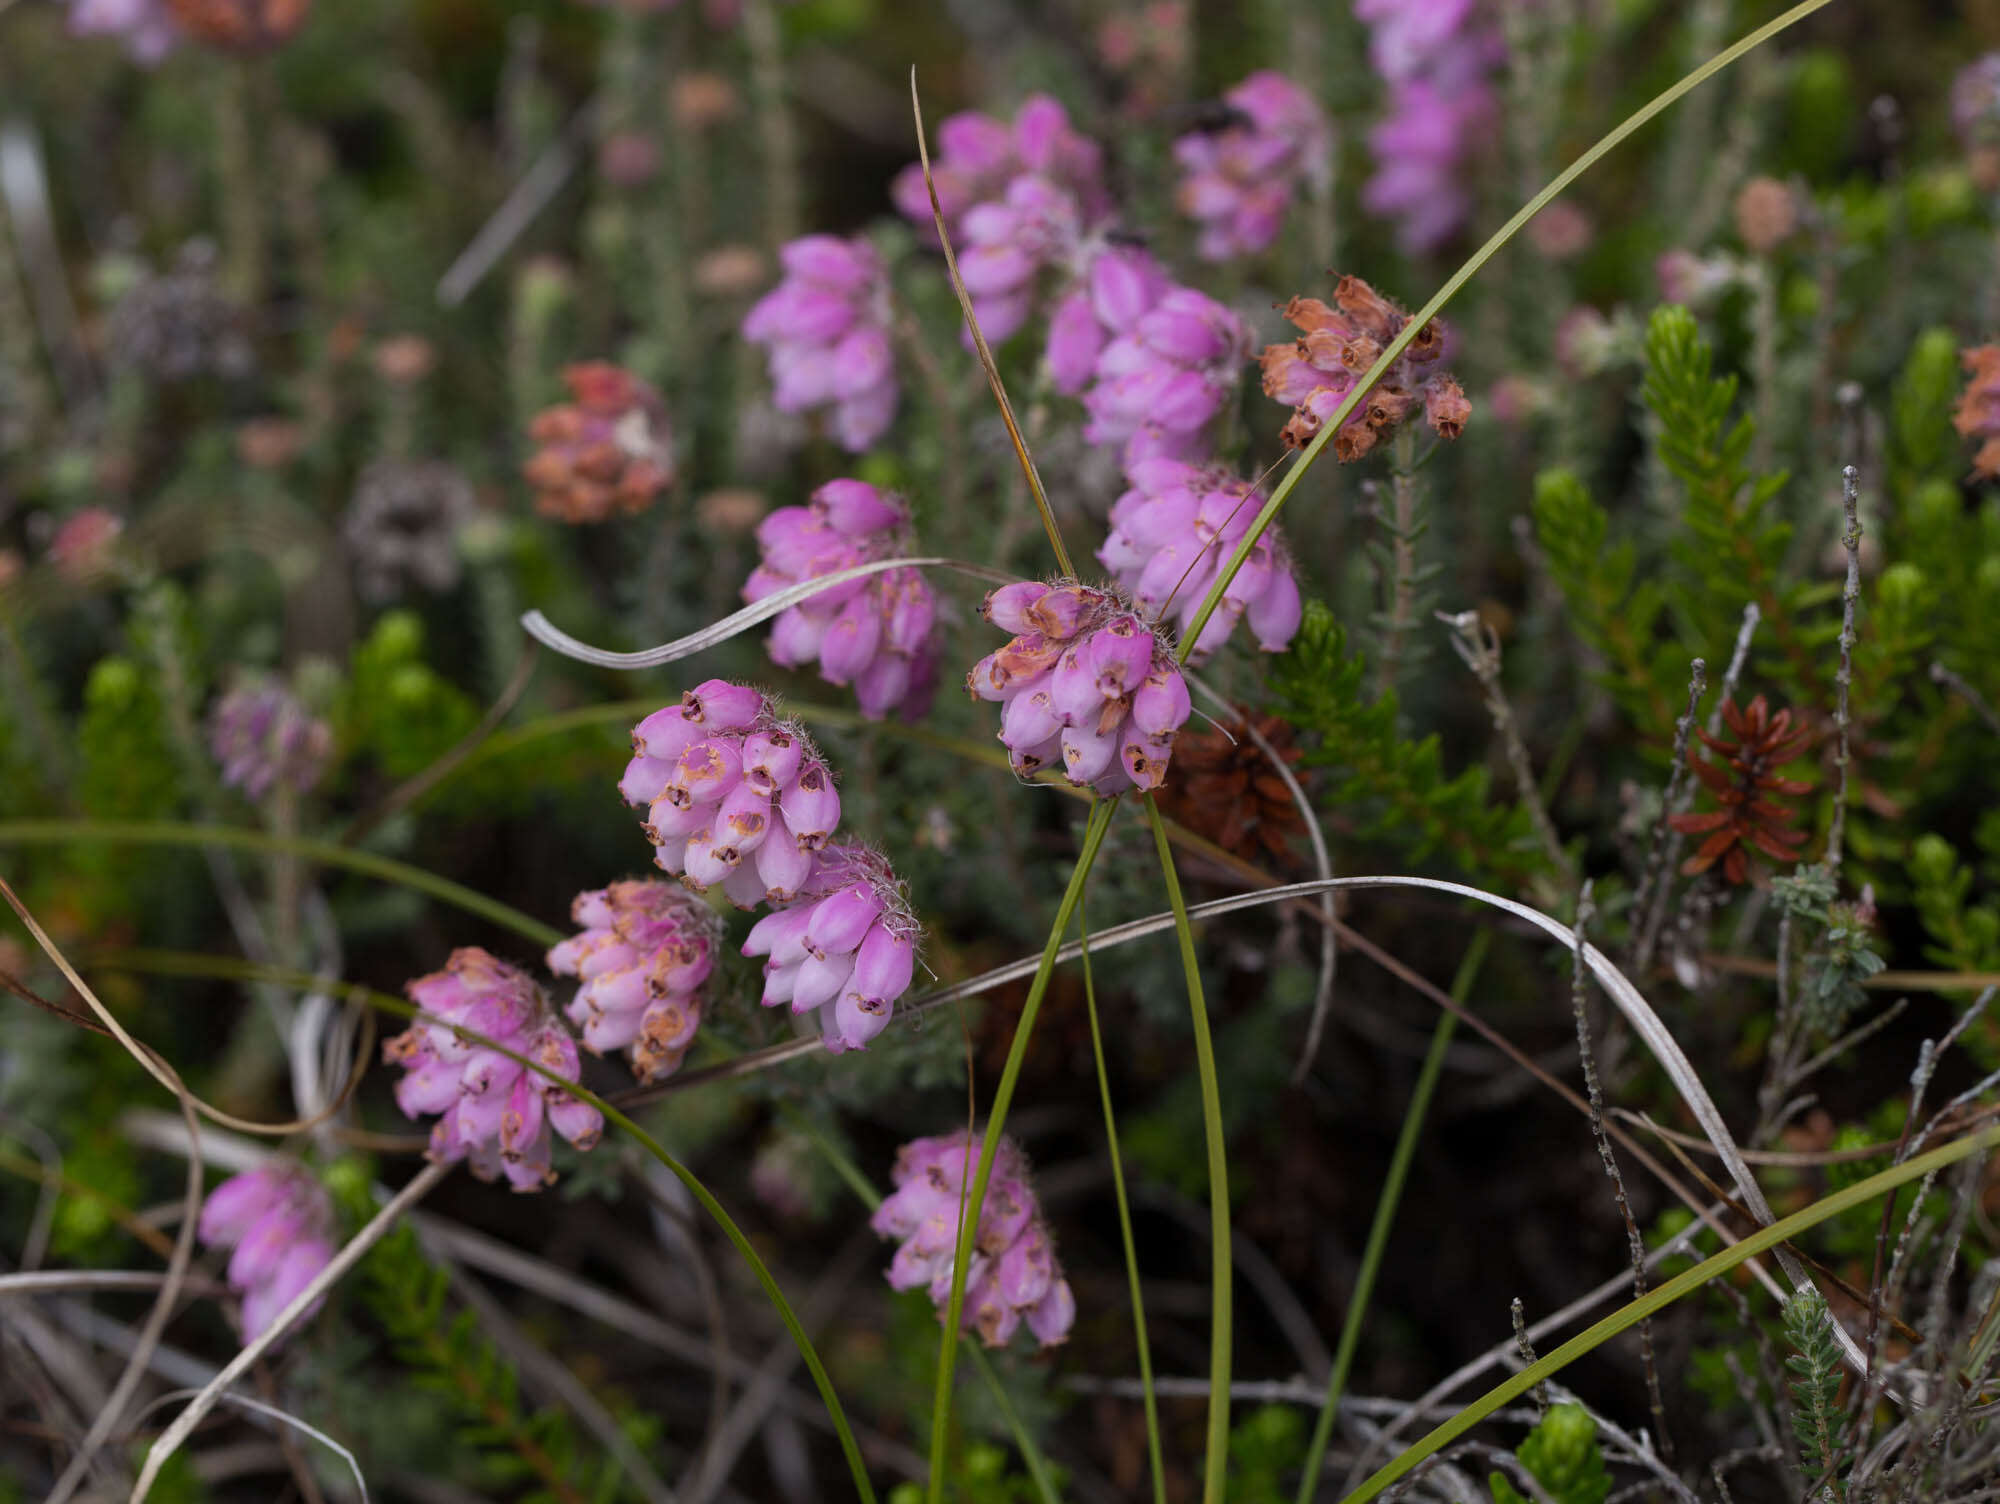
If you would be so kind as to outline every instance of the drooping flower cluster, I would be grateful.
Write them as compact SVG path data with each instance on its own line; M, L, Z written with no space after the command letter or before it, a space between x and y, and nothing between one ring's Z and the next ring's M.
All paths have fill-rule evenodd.
M1184 173L1176 195L1182 211L1201 224L1196 251L1202 259L1219 262L1262 251L1275 243L1296 191L1302 184L1322 193L1331 182L1332 134L1324 113L1309 93L1278 72L1264 69L1249 76L1223 96L1228 111L1214 127L1185 134L1174 143L1174 157Z
M2000 478L2000 345L1989 344L1965 349L1960 354L1961 363L1970 374L1967 385L1954 411L1953 423L1962 438L1982 440L1973 462L1973 476L1981 480Z
M322 777L334 743L328 723L310 714L283 685L267 679L243 683L220 698L210 717L210 748L221 770L223 785L240 789L250 800L259 800L279 784L297 794L307 793Z
M323 1186L298 1165L267 1165L230 1178L205 1196L196 1232L205 1246L233 1248L225 1277L241 1298L244 1338L252 1341L268 1329L275 1317L305 1290L334 1258L332 1202Z
M1705 728L1695 727L1700 738L1721 760L1711 760L1690 748L1689 767L1721 805L1716 811L1672 815L1668 822L1676 831L1707 837L1682 866L1684 874L1697 874L1720 862L1724 876L1732 883L1747 883L1751 847L1782 863L1796 862L1807 833L1791 827L1799 812L1770 796L1809 793L1811 783L1781 776L1778 769L1801 756L1813 739L1811 727L1795 725L1790 709L1771 711L1764 696L1758 694L1746 708L1726 699L1720 708L1733 742L1711 736Z
M1066 582L1055 585L1025 582L996 589L987 598L982 611L991 623L1016 635L1003 648L979 661L968 675L967 688L977 697L1003 704L1000 739L1009 749L1011 766L1023 777L1059 761L1069 782L1109 795L1133 788L1156 789L1164 780L1175 735L1192 710L1188 688L1170 650L1150 626L1113 592Z
M574 401L548 408L533 418L528 435L539 447L523 467L523 476L534 491L537 512L570 523L598 523L619 514L635 514L648 508L674 477L672 445L663 402L652 386L621 368L601 361L568 366L563 374Z
M1362 189L1362 201L1371 213L1398 221L1398 239L1405 250L1418 254L1438 248L1461 227L1472 204L1460 172L1497 110L1488 77L1505 56L1499 35L1477 17L1477 0L1355 0L1354 14L1371 27L1370 62L1388 88L1388 111L1368 136L1378 168Z
M1127 472L1131 485L1110 511L1111 534L1096 556L1132 593L1134 604L1156 622L1177 611L1181 633L1187 633L1202 601L1258 515L1259 505L1253 486L1218 468L1157 459L1140 462ZM1220 600L1189 656L1198 663L1226 640L1239 620L1246 620L1264 652L1283 652L1300 624L1302 605L1292 560L1274 528L1260 538Z
M778 719L760 691L711 679L638 723L633 729L633 756L619 786L628 804L648 809L644 832L656 847L655 863L699 892L716 883L741 908L788 902L807 889L814 857L840 822L840 802L831 773L801 728Z
M964 112L947 117L936 130L938 149L932 158L932 180L947 230L957 241L967 218L981 207L1004 199L1009 185L1026 175L1036 177L1073 200L1079 223L1094 223L1110 212L1110 200L1102 181L1102 153L1097 143L1073 129L1063 105L1048 95L1035 94L1021 104L1011 124L980 112ZM921 161L903 167L892 184L891 195L900 213L920 228L934 228L933 211Z
M810 887L791 903L760 920L745 939L742 954L765 957L763 1006L788 1003L796 1016L817 1011L823 1040L831 1052L863 1048L888 1025L895 1001L908 989L913 977L918 926L887 860L879 853L854 843L837 843L819 853Z
M936 683L938 655L937 601L929 584L917 569L896 569L834 586L784 611L775 619L767 647L774 662L795 669L816 661L822 678L836 685L852 685L864 714L875 720L897 710L913 721L927 712ZM743 587L744 600L754 603L789 586L861 564L908 554L908 513L901 499L856 479L835 479L814 492L809 507L783 507L766 516L756 530L763 559Z
M1066 394L1080 393L1089 416L1083 436L1092 443L1122 446L1126 466L1157 457L1192 459L1206 452L1205 430L1236 388L1251 345L1248 328L1236 314L1199 291L1175 285L1147 252L1135 247L1107 245L1093 255L1084 274L1058 304L1051 317L1048 358L1052 386Z
M1076 1314L1075 1299L1057 1260L1051 1236L1030 1183L1025 1157L1010 1139L999 1141L973 1241L973 1255L966 1274L963 1314L964 1328L990 1347L1004 1346L1024 1323L1043 1348L1066 1341ZM951 1135L918 1139L901 1147L891 1176L896 1187L871 1217L871 1227L881 1236L900 1240L886 1277L897 1291L926 1287L943 1320L948 1310L959 1221L980 1165L981 1147L963 1130Z
M582 1150L594 1146L602 1131L599 1111L514 1059L459 1032L468 1030L540 1065L567 1082L578 1081L580 1066L576 1043L551 1008L541 989L527 974L474 946L453 951L444 970L409 982L405 991L427 1016L384 1044L384 1060L406 1070L395 1090L398 1105L410 1118L439 1113L431 1134L429 1157L442 1164L465 1159L478 1177L490 1180L502 1174L516 1191L535 1191L553 1182L551 1129Z
M165 0L70 0L69 30L77 36L109 35L122 37L133 60L149 67L161 61L180 39L180 32Z
M866 240L815 234L792 241L779 251L785 278L750 309L740 328L744 339L767 347L775 408L789 415L830 408L835 437L849 452L865 452L884 434L895 415L899 394L890 336L891 312L887 274L878 254Z
M546 963L553 974L579 978L582 983L565 1012L581 1032L583 1046L597 1053L626 1048L633 1072L642 1083L660 1080L677 1070L694 1041L703 1013L703 987L712 970L720 931L718 916L681 886L657 880L627 880L577 895L571 916L583 931L549 950Z
M1076 275L1113 207L1102 183L1102 153L1097 144L1073 129L1060 103L1038 94L1023 103L1011 125L979 113L956 114L940 125L933 174L938 200L981 331L996 345L1027 324L1049 271L1065 279ZM891 191L904 216L936 233L921 162L904 168Z
M1408 315L1358 277L1343 276L1336 288L1333 308L1317 298L1293 297L1285 309L1286 318L1303 331L1299 340L1265 347L1261 359L1265 395L1295 408L1280 436L1288 447L1304 447L1408 322ZM1440 368L1446 339L1434 321L1423 326L1363 402L1357 404L1332 441L1335 454L1342 461L1358 460L1421 407L1424 417L1442 438L1456 438L1470 415L1470 405L1457 381Z

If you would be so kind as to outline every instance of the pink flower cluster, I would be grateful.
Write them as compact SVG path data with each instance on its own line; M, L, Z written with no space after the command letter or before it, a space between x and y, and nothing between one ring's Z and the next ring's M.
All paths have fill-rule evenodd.
M1067 1340L1077 1310L1074 1297L1057 1261L1052 1239L1029 1180L1026 1158L1010 1139L1001 1138L980 1211L965 1286L963 1317L966 1332L976 1333L987 1347L1004 1346L1024 1323L1040 1346L1054 1346ZM891 1176L896 1187L875 1212L870 1225L880 1236L901 1240L886 1276L896 1290L926 1287L942 1319L948 1310L959 1221L980 1163L980 1146L963 1130L951 1135L917 1139L901 1148Z
M1488 76L1505 56L1499 35L1476 18L1477 0L1355 0L1354 15L1371 26L1370 62L1389 88L1388 114L1369 134L1378 169L1363 187L1362 200L1371 213L1399 221L1398 240L1407 252L1422 253L1436 249L1458 231L1469 213L1472 200L1460 177L1465 159L1473 154L1497 107Z
M1188 133L1174 142L1174 157L1184 173L1177 195L1181 209L1201 225L1196 252L1205 260L1221 262L1264 250L1275 243L1297 188L1302 184L1322 193L1331 184L1333 135L1324 113L1309 93L1277 71L1257 71L1224 95L1229 117L1216 128Z
M640 722L633 730L634 754L619 785L628 804L649 809L644 830L656 847L655 863L699 892L717 883L740 908L788 901L806 888L816 853L839 823L840 804L831 773L799 726L779 720L759 690L711 679Z
M620 786L629 804L648 806L647 832L659 864L698 891L716 881L740 908L769 904L775 911L753 926L742 953L766 956L764 1005L789 1002L796 1015L818 1010L822 1039L831 1052L862 1048L887 1025L893 1006L912 980L918 926L885 857L855 844L827 844L841 817L831 773L797 723L781 721L760 691L711 679L638 724L632 733L635 753Z
M578 894L571 915L583 931L549 950L546 963L553 974L581 979L581 984L565 1013L581 1032L583 1045L595 1053L626 1048L634 1076L649 1084L676 1072L694 1041L703 1014L703 986L711 974L720 933L719 916L681 886L656 880L628 880Z
M897 709L906 720L918 720L928 709L935 688L938 662L937 599L917 569L897 569L832 587L785 611L776 618L767 646L774 662L793 669L817 660L822 678L836 685L852 685L864 715L876 720ZM809 507L783 507L766 516L756 531L763 559L743 587L743 599L753 603L788 587L860 564L906 555L909 543L908 512L899 498L856 479L835 479L814 492Z
M1134 603L1156 622L1177 606L1181 633L1190 629L1200 604L1254 521L1260 507L1253 486L1215 467L1157 459L1140 462L1127 472L1131 485L1110 511L1112 532L1096 556L1132 592ZM1246 619L1264 652L1283 652L1301 623L1302 603L1292 561L1274 528L1262 535L1223 595L1189 655L1197 663L1225 641L1239 620Z
M996 589L987 598L982 611L993 624L1016 634L1003 648L979 661L968 675L967 688L978 698L1003 703L1000 739L1009 749L1011 766L1023 777L1060 760L1068 781L1107 796L1133 788L1153 790L1163 783L1175 735L1192 711L1188 688L1170 649L1114 592L1068 583L1025 582Z
M77 36L114 35L122 37L133 60L148 67L158 64L181 38L181 32L165 0L70 0L69 30Z
M918 927L886 858L866 847L842 842L820 852L809 891L754 925L742 946L744 956L765 956L763 1006L789 1003L795 1016L817 1011L823 1042L832 1053L863 1048L889 1025L894 1003L912 983Z
M259 800L277 784L302 795L321 778L333 748L332 732L327 723L311 715L283 686L269 680L245 683L229 691L217 703L210 718L210 746L226 786L238 788L251 800Z
M205 1246L234 1248L227 1269L228 1284L241 1296L244 1339L253 1341L324 1270L334 1257L332 1205L326 1190L301 1167L290 1164L264 1166L232 1177L206 1195L196 1231Z
M899 392L890 338L891 314L887 274L879 256L868 241L815 234L789 242L779 251L785 278L750 309L740 329L745 340L767 347L775 407L786 414L831 408L835 436L849 452L865 452L887 429L897 409Z
M1088 238L1108 217L1112 204L1103 186L1101 151L1095 142L1075 131L1060 103L1038 94L1023 104L1011 125L977 112L954 115L940 125L933 174L939 205L983 333L996 345L1022 328L1031 316L1044 270L1073 273ZM920 162L904 168L891 188L894 201L905 216L924 228L935 224Z
M569 1083L579 1079L580 1064L575 1041L553 1012L543 992L527 974L474 946L454 950L443 970L408 983L406 992L428 1016L384 1043L384 1061L402 1066L406 1073L396 1086L397 1103L409 1118L436 1113L428 1154L439 1163L467 1159L475 1175L490 1180L502 1173L516 1191L534 1191L552 1182L551 1129L580 1149L589 1149L600 1137L603 1117L597 1110L502 1052L466 1036L467 1030L539 1064Z
M1250 348L1250 330L1235 313L1196 290L1175 285L1149 254L1135 247L1112 245L1101 248L1052 314L1047 354L1052 384L1066 395L1080 392L1089 417L1083 436L1092 443L1122 446L1126 465L1157 457L1191 459L1206 452L1205 430L1237 386Z

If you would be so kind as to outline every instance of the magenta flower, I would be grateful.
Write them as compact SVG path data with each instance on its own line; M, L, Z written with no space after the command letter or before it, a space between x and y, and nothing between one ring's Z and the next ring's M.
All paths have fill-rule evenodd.
M334 1257L332 1205L326 1190L296 1163L272 1164L232 1177L209 1193L203 1203L196 1232L205 1246L233 1248L226 1279L241 1298L244 1340L253 1340L267 1330L276 1316L305 1290Z
M1399 221L1398 240L1408 252L1433 251L1457 232L1470 211L1471 198L1461 179L1465 160L1474 153L1497 108L1488 77L1505 55L1499 35L1476 21L1473 0L1355 0L1355 15L1372 26L1370 60L1389 88L1389 109L1368 137L1378 168L1363 189L1362 200L1371 213Z
M822 679L838 685L852 685L865 715L876 720L895 710L912 722L926 714L935 688L939 652L936 596L919 570L897 569L832 587L783 612L775 620L767 645L774 662L793 669L817 662ZM755 602L792 585L864 563L907 555L909 548L908 512L901 499L858 480L836 479L814 492L810 506L779 508L757 527L762 559L742 589L745 601Z
M973 1240L972 1259L966 1275L963 1317L966 1332L977 1334L987 1347L1004 1346L1024 1323L1040 1347L1064 1343L1075 1320L1076 1302L1056 1257L1053 1241L1029 1180L1026 1159L1012 1140L1000 1139ZM925 1286L942 1319L948 1310L959 1221L980 1165L980 1146L963 1130L951 1135L918 1139L901 1148L891 1177L896 1187L875 1212L870 1225L879 1235L900 1241L886 1276L897 1291Z
M831 1053L863 1048L889 1024L895 1001L911 986L919 927L886 857L857 844L841 843L820 852L809 886L791 903L758 921L744 941L742 954L765 957L762 1005L769 1007L788 1002L795 1016L817 1012L823 1041Z
M1164 782L1174 736L1192 711L1188 688L1168 645L1117 593L1071 583L1022 582L992 591L982 608L989 622L1018 635L972 668L966 686L976 697L1003 703L1000 739L1009 749L1011 765L1023 777L1060 761L1068 781L1108 796L1131 788L1156 789Z
M1331 184L1332 133L1323 111L1309 93L1278 72L1255 72L1223 96L1231 115L1220 127L1182 135L1174 144L1174 155L1184 174L1176 196L1183 211L1201 224L1196 251L1206 261L1225 261L1264 250L1275 243L1295 193L1301 184L1322 192Z
M767 347L775 407L784 414L830 409L836 438L849 452L864 452L886 432L898 406L898 387L890 338L891 316L887 275L879 257L867 240L811 235L790 242L779 251L785 278L750 309L740 329L744 339Z
M148 67L158 64L182 37L165 0L70 0L69 29L76 36L116 35L122 38L133 60Z
M699 892L717 883L739 908L788 902L806 889L814 858L840 821L840 801L830 771L800 726L780 720L759 690L711 679L638 723L633 730L634 755L619 785L628 804L648 809L644 832L656 847L655 863Z
M579 978L582 983L565 1013L581 1032L582 1044L596 1054L626 1048L633 1072L642 1083L660 1080L677 1070L694 1041L703 1014L703 986L712 971L721 923L713 911L678 885L655 880L630 880L578 894L571 915L583 931L549 950L546 963L553 974Z
M252 801L260 800L277 784L299 795L308 792L322 777L333 748L332 732L327 723L311 715L282 685L265 678L238 685L218 701L210 717L210 746L225 786L238 788Z
M1023 104L1012 126L977 113L952 116L939 129L940 154L933 160L933 178L964 281L983 333L997 345L1028 323L1049 272L1066 281L1078 274L1108 219L1112 204L1102 184L1101 152L1095 143L1073 130L1061 105L1039 94ZM920 227L934 225L920 162L905 168L891 189L899 209Z
M1202 601L1254 521L1260 506L1253 486L1219 469L1159 459L1140 462L1128 474L1131 485L1110 512L1112 532L1096 556L1132 593L1134 604L1156 622L1177 611L1180 631L1186 634ZM1238 621L1246 619L1263 652L1281 652L1288 645L1301 620L1301 597L1292 561L1275 529L1266 530L1221 598L1189 657L1198 663L1229 637Z
M2000 135L2000 52L1989 52L1961 68L1954 77L1949 95L1952 125L1967 153L1983 146L1991 146Z
M938 150L932 157L932 178L946 225L956 244L965 216L978 205L1003 198L1010 182L1025 174L1037 176L1073 200L1080 220L1097 221L1109 213L1110 201L1102 182L1102 152L1096 143L1072 129L1065 109L1050 96L1037 94L1024 101L1011 124L977 112L965 112L946 118L937 129ZM933 213L921 162L906 165L893 181L891 195L899 211L916 226L934 231Z
M1250 330L1236 314L1198 291L1175 285L1147 252L1135 247L1106 243L1091 254L1086 269L1052 313L1047 355L1052 386L1068 395L1080 392L1089 417L1083 436L1092 443L1121 446L1127 466L1155 457L1193 459L1207 452L1206 428L1237 387L1250 349Z
M472 1040L462 1030L479 1035L573 1083L580 1077L577 1045L531 977L475 946L454 950L445 969L410 982L405 991L427 1016L384 1044L384 1059L406 1070L396 1087L397 1103L409 1118L438 1113L427 1154L438 1163L466 1159L476 1176L489 1180L503 1174L516 1191L536 1191L555 1180L550 1158L552 1129L582 1151L594 1146L602 1131L602 1116L596 1109L487 1043Z

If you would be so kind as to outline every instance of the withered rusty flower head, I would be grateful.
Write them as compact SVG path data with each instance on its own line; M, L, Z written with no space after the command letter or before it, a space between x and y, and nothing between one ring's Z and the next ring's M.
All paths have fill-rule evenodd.
M1170 780L1160 797L1161 809L1171 818L1236 855L1252 861L1272 860L1282 868L1292 865L1295 841L1305 827L1286 783L1239 719L1206 732L1182 734L1176 749L1177 778ZM1302 756L1292 726L1278 716L1256 716L1253 725L1286 764L1296 764Z
M1341 277L1331 306L1317 298L1294 296L1284 308L1285 317L1303 332L1296 341L1267 346L1260 357L1265 395L1295 408L1280 435L1287 447L1305 447L1320 430L1386 348L1409 323L1409 315L1359 277ZM1457 380L1441 369L1446 337L1435 320L1423 325L1381 379L1347 417L1332 442L1337 459L1346 462L1361 458L1419 409L1441 438L1457 438L1470 416L1471 406Z
M1953 414L1954 425L1961 437L1983 441L1973 460L1973 478L1980 480L2000 479L2000 345L1988 344L1961 350L1961 365L1970 373L1967 385Z
M534 490L537 512L569 523L597 523L620 513L635 514L648 508L675 476L672 445L663 402L651 386L618 366L595 362L568 366L563 373L574 400L542 411L531 422L528 435L539 447L523 467L523 475Z
M303 25L311 6L311 0L166 0L174 19L184 32L211 47L234 52L261 52L281 46Z
M1796 862L1807 834L1790 828L1797 811L1768 796L1804 794L1813 786L1807 781L1782 777L1777 770L1799 757L1814 738L1810 727L1795 726L1790 709L1772 712L1761 694L1744 709L1725 699L1721 712L1734 741L1723 740L1698 727L1699 738L1722 759L1718 762L1689 750L1690 769L1715 796L1721 807L1710 812L1671 815L1669 826L1685 834L1707 836L1681 870L1695 875L1721 862L1723 875L1732 883L1747 883L1749 848L1753 847L1781 863Z

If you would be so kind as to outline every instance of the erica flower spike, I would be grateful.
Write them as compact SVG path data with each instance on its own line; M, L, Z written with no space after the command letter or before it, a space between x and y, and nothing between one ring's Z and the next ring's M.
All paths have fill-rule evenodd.
M840 822L840 802L831 773L799 726L779 720L766 697L756 689L717 679L708 681L641 721L633 730L633 757L619 786L628 803L648 810L644 832L657 848L655 863L699 891L717 883L740 908L788 901L803 890L812 872L813 857Z
M1155 789L1163 783L1174 737L1191 712L1190 694L1170 647L1117 593L1071 583L1022 582L991 592L982 610L990 622L1016 634L1009 643L974 666L966 683L976 697L1003 703L1001 739L1009 748L1011 765L1022 777L1059 762L1069 782L1109 796L1132 788Z

